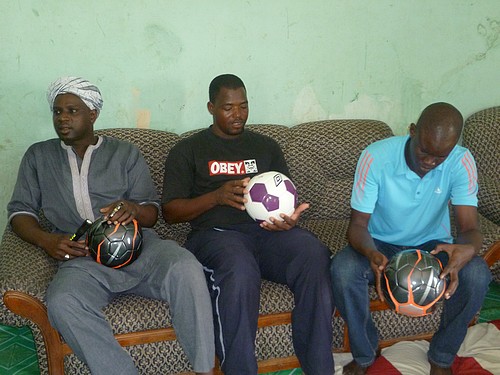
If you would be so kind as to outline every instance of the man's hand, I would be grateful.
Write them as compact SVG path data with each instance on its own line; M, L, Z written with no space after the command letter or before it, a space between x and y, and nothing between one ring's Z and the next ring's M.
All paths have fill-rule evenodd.
M74 241L70 240L71 235L65 234L61 234L49 233L46 241L44 241L44 249L48 255L56 259L61 261L65 261L76 257L89 256L89 251L85 244L85 240Z
M244 201L245 203L244 195L247 191L246 188L250 179L249 177L242 179L228 181L217 189L193 198L182 198L174 199L162 205L162 212L166 222L170 224L191 221L208 211L217 206L222 205L233 207L239 210L245 210Z
M124 200L120 200L113 203L100 209L100 211L103 215L105 220L107 220L108 224L116 224L120 223L125 225L131 222L137 215L140 209L139 205L135 203L128 201Z
M430 253L435 255L443 251L447 253L449 258L447 266L443 270L440 275L441 280L442 279L449 275L450 281L445 293L445 299L449 299L455 292L459 283L458 272L477 254L474 246L467 244L440 244Z
M214 191L216 201L217 205L225 205L230 206L236 208L240 210L244 210L245 208L244 204L245 200L243 196L247 193L246 188L250 179L249 177L239 180L232 180L225 183L221 187Z
M64 261L75 257L86 256L90 255L88 249L85 245L84 241L74 241L70 240L71 236L70 234L50 233L42 229L39 223L32 215L15 215L11 222L12 229L19 237L28 242L43 249L48 255L58 260Z
M298 222L301 215L305 210L309 208L309 203L303 203L297 207L292 215L288 216L284 214L280 214L281 220L272 217L268 219L273 223L271 224L265 221L260 224L261 228L271 231L282 231L289 230L295 226Z
M383 301L385 300L382 290L381 285L382 275L388 262L387 257L380 252L374 250L367 256L370 262L370 265L374 274L376 290L380 300Z

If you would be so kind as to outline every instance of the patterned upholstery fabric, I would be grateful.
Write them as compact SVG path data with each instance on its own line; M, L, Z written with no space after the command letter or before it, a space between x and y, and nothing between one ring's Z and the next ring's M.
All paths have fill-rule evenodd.
M463 145L468 148L476 159L478 170L479 192L479 212L498 225L500 225L500 106L480 111L469 117L466 121L463 133Z
M469 149L475 158L478 167L479 199L478 211L485 218L481 218L481 227L485 238L483 243L487 244L500 240L500 233L499 229L500 223L500 117L500 106L498 106L480 111L472 115L466 120L463 132L463 145ZM492 272L495 280L500 281L500 264L498 261L492 268ZM493 229L492 223L496 224L496 231Z
M302 216L300 225L316 234L334 254L347 244L346 233L348 223L350 194L357 160L363 148L372 142L392 135L390 128L380 121L364 120L328 120L301 124L290 128L280 125L248 125L248 129L271 136L281 145L290 168L291 177L297 186L301 202L309 202L312 206ZM57 262L48 258L43 251L22 241L7 226L0 248L0 293L10 290L24 291L44 302L46 288L57 269ZM115 333L134 332L171 326L171 317L167 303L126 294L115 299L104 311ZM179 140L197 131L192 131L179 135L165 131L146 129L107 129L96 132L133 142L143 152L160 195L162 190L164 164L170 148ZM178 341L163 342L126 347L143 374L172 374L192 370ZM432 332L438 327L438 313L418 319L397 315L390 310L372 312L383 340ZM259 360L294 356L290 324L258 328L256 355ZM260 313L265 315L292 311L294 305L292 294L286 286L263 280L261 286ZM19 326L29 324L33 331L42 375L48 374L46 352L42 335L37 326L7 310L1 300L0 305L0 323ZM173 239L183 244L190 229L188 224L168 225L161 216L155 228L162 237ZM336 315L331 323L334 334L333 350L344 351L343 319ZM72 354L64 359L65 371L69 374L90 374L88 368ZM482 229L485 234L485 251L488 244L499 238L499 227L481 216ZM371 298L376 299L376 292L371 288ZM499 271L495 278L500 279Z
M377 121L357 120L331 120L301 124L291 128L290 133L290 140L285 152L291 173L291 177L298 187L300 200L311 203L311 208L304 213L304 219L348 219L350 210L350 196L355 169L358 158L364 148L373 141L391 136L392 132L386 124Z

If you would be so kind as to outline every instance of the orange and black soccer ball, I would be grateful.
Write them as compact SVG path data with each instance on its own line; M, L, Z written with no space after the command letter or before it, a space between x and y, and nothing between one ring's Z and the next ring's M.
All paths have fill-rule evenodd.
M135 219L127 225L119 224L109 224L101 217L93 223L87 233L86 242L92 257L99 263L112 268L120 268L129 265L138 258L142 250L143 242L142 229Z
M442 271L442 265L438 258L428 252L417 249L409 249L401 252L392 257L386 267L382 281L382 289L386 300L391 307L398 313L409 316L418 317L430 314L434 309L436 304L443 296L446 289L446 280L439 277Z

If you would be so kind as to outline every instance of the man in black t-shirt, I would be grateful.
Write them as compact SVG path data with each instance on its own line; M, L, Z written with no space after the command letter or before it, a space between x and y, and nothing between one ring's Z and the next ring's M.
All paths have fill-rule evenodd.
M250 177L268 171L276 171L290 175L283 154L277 143L269 137L243 130L249 113L245 85L237 76L226 74L215 78L210 85L208 108L214 123L208 128L180 141L170 152L166 162L162 204L163 215L168 223L190 222L192 227L186 246L204 266L212 299L216 335L216 350L224 373L228 375L253 375L257 373L257 364L255 356L255 341L258 319L261 278L286 285L293 291L295 304L292 317L293 340L295 352L305 373L312 375L334 374L332 351L332 320L333 306L329 270L329 251L313 234L296 226L302 212L308 208L308 204L300 204L291 216L271 218L271 223L253 221L245 210L243 196Z

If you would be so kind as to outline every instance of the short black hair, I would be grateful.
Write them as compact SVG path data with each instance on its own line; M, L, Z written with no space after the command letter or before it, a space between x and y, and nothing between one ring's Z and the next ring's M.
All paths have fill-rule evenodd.
M245 86L243 82L240 78L235 75L231 74L223 74L214 78L210 84L209 89L209 98L210 102L214 103L218 94L222 88L237 89L242 87L246 90Z

